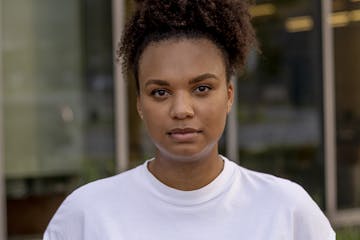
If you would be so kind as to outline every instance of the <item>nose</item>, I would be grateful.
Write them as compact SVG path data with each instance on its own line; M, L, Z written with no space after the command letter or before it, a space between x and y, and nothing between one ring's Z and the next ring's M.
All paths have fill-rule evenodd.
M194 115L193 102L192 104L191 96L188 95L190 94L184 93L178 93L173 97L173 101L171 105L170 114L171 118L181 120L188 118L192 118Z

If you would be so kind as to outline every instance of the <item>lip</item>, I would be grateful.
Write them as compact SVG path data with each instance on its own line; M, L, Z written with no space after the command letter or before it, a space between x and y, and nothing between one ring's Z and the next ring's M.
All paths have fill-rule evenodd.
M190 128L174 128L167 133L169 137L176 141L177 142L190 142L194 140L202 131L198 129Z

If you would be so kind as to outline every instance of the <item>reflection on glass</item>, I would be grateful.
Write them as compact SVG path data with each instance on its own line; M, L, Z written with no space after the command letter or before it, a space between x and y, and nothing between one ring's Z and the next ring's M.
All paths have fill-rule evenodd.
M335 26L334 31L335 63L335 79L336 99L337 151L337 180L338 193L337 191L338 206L340 209L353 208L360 208L360 97L359 93L360 87L360 70L359 66L360 60L360 19L357 14L360 13L360 2L352 2L341 0L336 0L334 3L334 15L341 16L347 20L343 20L343 24Z
M1 15L3 23L1 37L3 66L2 79L4 88L5 168L7 196L7 220L9 239L23 239L30 235L41 235L54 212L67 194L77 186L98 178L107 176L114 173L114 153L113 118L111 16L110 1L94 3L93 1L67 0L63 1L51 0L40 1L34 0L2 0Z
M259 6L255 7L254 23L260 43L261 54L252 53L245 74L239 81L239 105L238 114L239 128L238 132L240 159L241 165L257 170L288 178L301 184L322 207L324 203L324 174L322 152L321 111L321 57L320 6L318 1L302 0L294 0L290 1L280 1L269 3L271 1L256 1Z

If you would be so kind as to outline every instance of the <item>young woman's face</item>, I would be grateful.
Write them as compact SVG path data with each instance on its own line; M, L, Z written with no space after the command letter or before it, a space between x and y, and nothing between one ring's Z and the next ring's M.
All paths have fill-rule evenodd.
M190 160L203 157L217 150L219 140L224 130L227 114L230 110L233 99L233 85L227 84L225 66L221 50L213 43L206 39L172 39L149 44L140 57L138 74L140 90L137 103L137 108L140 116L143 120L150 136L160 154L164 157L181 160Z

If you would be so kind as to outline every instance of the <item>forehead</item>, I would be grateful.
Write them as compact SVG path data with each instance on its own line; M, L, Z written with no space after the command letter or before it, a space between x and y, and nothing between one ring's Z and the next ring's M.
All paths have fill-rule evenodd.
M182 38L180 39L172 39L155 42L150 43L144 50L139 60L139 80L151 78L172 78L175 76L184 78L193 77L199 74L207 73L211 73L219 75L225 74L225 66L223 53L213 42L205 38L195 39L190 39Z

